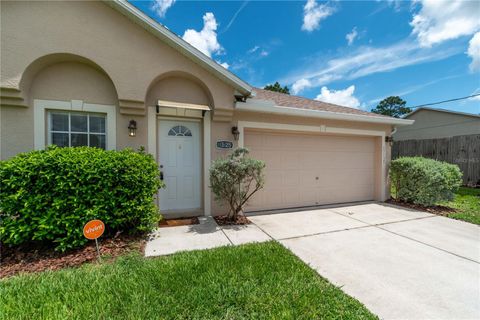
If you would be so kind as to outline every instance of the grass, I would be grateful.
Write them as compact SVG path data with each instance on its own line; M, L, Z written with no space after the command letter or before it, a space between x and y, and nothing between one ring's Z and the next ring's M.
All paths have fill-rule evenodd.
M480 189L469 188L465 187L461 187L455 194L454 200L446 202L438 203L441 205L456 209L456 212L448 214L448 217L480 225Z
M18 276L0 281L0 319L320 319L376 319L361 303L350 297L321 277L277 242L260 243L234 247L225 247L211 250L180 253L171 256L145 259L137 254L120 258L114 263L94 264L86 265L80 268Z

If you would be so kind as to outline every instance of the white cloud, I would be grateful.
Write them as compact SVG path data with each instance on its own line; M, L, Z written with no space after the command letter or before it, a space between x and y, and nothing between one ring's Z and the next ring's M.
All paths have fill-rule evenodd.
M408 41L404 41L393 45L382 47L363 46L355 50L350 50L345 54L340 54L333 58L320 55L308 58L304 66L292 71L288 76L278 79L282 83L291 84L302 79L306 79L310 81L312 87L316 87L323 86L337 80L351 80L377 73L391 71L400 68L426 62L437 61L462 52L465 48L449 45L449 46L433 48L422 48L416 42Z
M304 7L304 12L302 30L310 32L319 28L320 22L329 16L334 13L334 8L326 4L319 5L315 0L308 0Z
M226 69L227 69L231 66L226 62L222 62L218 60L216 60L216 62Z
M182 38L189 43L195 47L209 57L210 57L215 53L219 53L222 51L222 47L219 43L217 39L217 35L216 31L217 27L217 23L214 14L208 11L203 17L204 25L202 30L198 31L191 29L187 29L184 34Z
M416 35L421 45L425 47L429 47L435 44L473 34L480 29L479 3L476 1L448 0L420 0L421 8L419 12L414 15L410 24L413 28L412 34Z
M358 28L354 27L351 32L346 35L346 39L348 43L349 46L353 44L358 35L357 29Z
M347 88L342 90L330 90L325 86L321 88L321 93L314 99L316 100L348 107L355 108L359 108L361 104L359 100L354 96L355 87L356 86L352 85Z
M311 87L311 84L309 80L307 79L298 79L292 86L292 94L294 94L295 95L300 93L307 88Z
M269 52L265 50L263 50L260 52L260 56L265 57L269 55Z
M472 38L469 42L469 45L467 53L472 59L472 61L469 67L472 72L479 71L480 71L480 32L477 32Z
M154 0L154 1L152 5L152 10L156 12L157 15L163 18L164 17L168 9L174 4L176 0Z

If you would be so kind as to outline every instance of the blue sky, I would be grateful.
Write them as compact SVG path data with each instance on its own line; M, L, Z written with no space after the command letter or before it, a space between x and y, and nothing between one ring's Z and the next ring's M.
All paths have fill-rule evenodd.
M423 0L414 2L393 1L196 1L157 0L153 1L130 1L137 7L209 56L252 85L259 87L278 81L283 85L288 85L295 94L311 98L367 110L371 109L382 99L391 95L399 95L411 106L466 96L480 92L480 1ZM435 107L479 114L480 110L480 97L434 106Z

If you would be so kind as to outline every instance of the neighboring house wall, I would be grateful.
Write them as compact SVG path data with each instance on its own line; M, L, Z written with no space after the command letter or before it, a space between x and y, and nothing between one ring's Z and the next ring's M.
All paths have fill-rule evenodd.
M443 138L463 135L480 134L480 117L476 117L465 115L439 111L424 109L416 112L406 118L410 120L415 120L414 124L409 126L399 127L393 136L395 141Z

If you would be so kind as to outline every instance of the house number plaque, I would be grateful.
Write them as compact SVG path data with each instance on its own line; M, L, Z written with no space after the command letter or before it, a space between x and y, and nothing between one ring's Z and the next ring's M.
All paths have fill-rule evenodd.
M233 149L233 143L232 141L224 140L218 140L216 143L216 148L219 149Z

